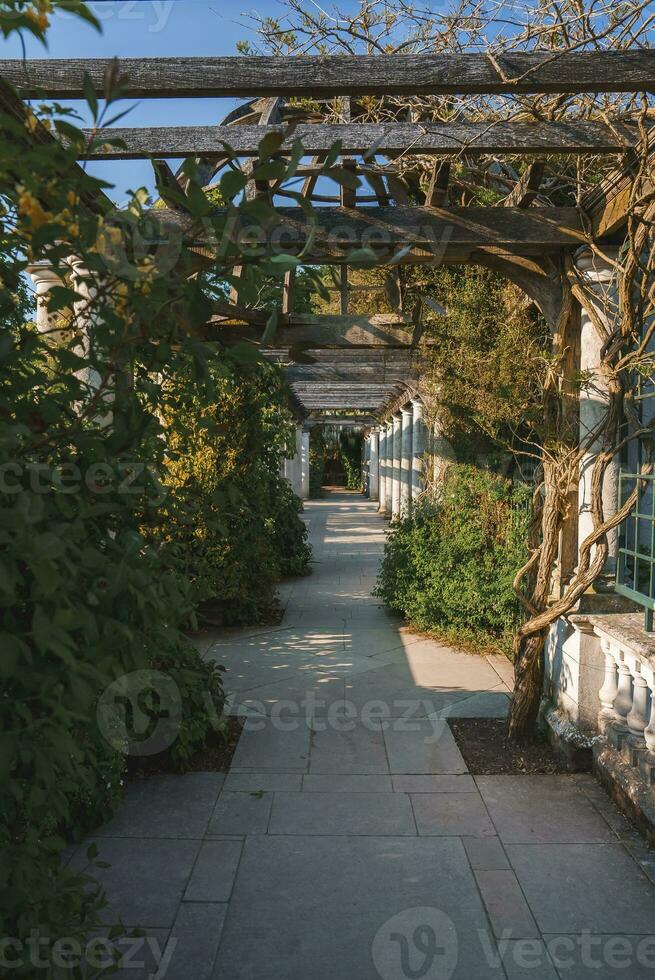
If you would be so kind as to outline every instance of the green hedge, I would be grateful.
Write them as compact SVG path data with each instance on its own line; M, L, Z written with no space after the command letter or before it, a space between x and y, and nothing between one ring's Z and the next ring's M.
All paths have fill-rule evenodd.
M271 614L275 604L275 587L282 575L305 573L311 553L305 524L299 516L301 503L279 471L279 458L294 436L292 417L284 399L279 370L271 364L234 365L231 376L217 375L203 392L194 387L180 373L172 381L171 406L164 422L169 451L168 471L165 481L168 494L160 511L160 522L151 532L152 539L162 542L163 553L191 586L193 602L200 606L200 614L215 624L238 625L252 624Z
M495 646L509 653L513 631L520 618L520 607L512 587L513 576L527 557L526 542L529 519L529 490L491 473L458 463L449 468L440 503L422 502L414 507L412 516L394 523L386 545L377 591L391 610L404 616L421 631L441 633L456 642Z

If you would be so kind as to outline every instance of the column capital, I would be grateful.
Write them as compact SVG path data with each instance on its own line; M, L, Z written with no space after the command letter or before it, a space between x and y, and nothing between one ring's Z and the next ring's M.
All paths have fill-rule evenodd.
M401 417L411 415L413 414L413 408L408 405L406 405L400 408Z
M612 262L618 262L619 248L611 246L603 249L607 258L595 253L585 245L576 255L574 261L575 267L589 283L605 284L611 282L616 276L616 269Z
M43 295L49 291L53 286L62 284L61 276L54 270L50 260L39 260L28 265L25 270L30 276L33 281L36 288L37 295Z

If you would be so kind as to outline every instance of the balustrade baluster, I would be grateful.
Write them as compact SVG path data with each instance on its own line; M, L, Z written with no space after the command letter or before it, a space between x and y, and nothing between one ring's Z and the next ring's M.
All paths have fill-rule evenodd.
M616 720L616 715L613 705L618 692L617 663L611 645L607 639L603 638L600 643L605 659L605 669L604 682L599 692L599 698L601 705L598 721L600 731L604 733L608 724Z

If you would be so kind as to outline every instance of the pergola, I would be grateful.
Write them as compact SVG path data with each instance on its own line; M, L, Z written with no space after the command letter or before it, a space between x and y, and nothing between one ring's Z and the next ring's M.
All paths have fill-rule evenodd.
M263 137L274 131L286 134L278 154L289 155L298 139L304 148L293 179L302 181L301 194L312 203L316 235L302 262L334 266L341 314L324 317L293 314L294 271L287 271L274 346L265 349L266 356L282 364L301 415L317 410L370 412L381 421L417 388L421 326L403 314L368 317L352 314L347 256L361 245L373 250L382 263L476 263L497 269L525 290L553 326L561 304L557 269L562 256L590 242L612 244L623 223L638 131L629 121L498 121L448 124L404 115L381 123L366 122L360 99L369 96L513 94L652 91L655 87L655 50L599 51L507 54L496 57L474 54L125 59L119 67L127 79L123 96L141 99L237 97L247 99L215 127L114 128L95 134L101 140L92 157L111 160L153 159L163 200L170 206L156 213L164 234L182 233L201 255L213 255L213 243L191 223L178 199L187 177L172 170L166 160L195 156L204 185L211 185L230 159L238 158L247 174ZM493 153L529 155L534 160L500 206L449 206L452 159ZM101 59L3 61L0 74L24 97L83 98L85 76L102 95L107 62ZM575 207L535 207L547 154L615 155L617 173ZM270 311L240 307L234 294L215 314L211 326L223 344L245 339L259 344ZM279 209L286 252L306 247L310 221L299 204ZM359 187L342 184L336 194L326 194L320 178L322 163L339 140L341 165L362 181ZM294 196L285 182L250 180L245 194L281 202ZM399 176L398 160L433 159L432 174L427 188L405 171ZM324 108L340 99L341 123L325 123ZM102 145L102 136L122 139L123 146Z

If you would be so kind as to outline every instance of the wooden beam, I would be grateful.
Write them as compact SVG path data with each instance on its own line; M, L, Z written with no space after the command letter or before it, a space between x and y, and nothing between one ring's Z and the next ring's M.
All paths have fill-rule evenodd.
M27 125L28 113L27 107L0 75L0 111L12 118L23 126L26 140L36 145L54 146L55 151L62 152L50 131L39 120L32 127ZM61 168L70 172L71 165L81 191L80 197L84 205L94 214L105 214L115 209L115 205L104 192L95 188L89 189L89 178L85 170L69 160L61 160ZM7 144L13 143L13 151L15 155L20 154L20 146L15 136L4 134ZM57 179L57 171L55 167L50 175L53 179ZM7 169L11 173L11 168L8 162ZM51 168L55 165L51 159Z
M272 56L128 58L121 61L121 73L128 78L122 92L126 98L267 96L280 95L329 98L340 95L418 94L433 95L456 94L620 92L652 91L655 87L655 50L637 49L617 51L498 52L493 59L482 53L396 54L369 56L328 55L284 57ZM43 95L56 98L84 98L83 83L86 73L99 95L103 92L107 59L7 59L0 66L3 77L28 97Z
M531 162L515 186L509 194L503 201L504 207L521 208L525 208L530 205L538 193L543 178L545 167L545 162L541 160Z
M427 206L435 208L447 206L448 201L448 188L451 166L450 161L446 160L439 160L434 163L425 202Z
M446 154L476 156L489 153L542 154L546 153L571 154L585 153L606 154L623 152L637 140L636 126L617 126L621 135L603 123L593 121L524 123L498 121L483 123L450 123L310 124L299 125L281 147L288 153L295 141L300 140L308 155L328 152L340 140L344 153L363 154L372 149L383 155L404 153L411 149L412 154ZM153 157L180 158L199 155L205 160L224 158L228 144L239 157L257 156L260 140L269 132L285 131L283 126L238 125L234 126L197 127L115 128L85 131L88 140L122 139L124 148L96 142L96 149L89 155L94 159L137 159Z
M581 202L581 208L586 213L591 234L597 239L612 236L626 229L628 212L631 202L633 184L639 169L637 154L631 153L621 170L617 170L608 175L603 181L584 196ZM645 180L640 193L645 194L651 189L649 180Z
M331 425L346 426L369 427L377 424L377 420L374 416L360 415L347 416L341 415L314 415L308 417L304 423L306 427L312 427L318 425Z
M381 383L409 380L417 376L417 371L406 367L395 369L387 368L383 365L367 364L360 367L354 366L345 367L320 364L305 365L301 364L292 364L284 368L284 376L288 383L301 383L314 381L349 384L354 382L377 381Z
M327 207L315 209L310 219L298 208L280 208L276 210L278 223L273 230L248 226L246 254L254 248L269 247L272 237L279 252L297 251L305 246L311 229L315 229L315 252L329 255L346 254L355 247L366 246L382 254L392 255L399 247L413 246L441 259L447 249L462 249L489 246L503 246L510 249L543 252L587 243L578 209L570 207L543 208L531 210L496 207L455 207L436 209L397 206L384 208L370 207L345 210ZM148 219L160 230L152 242L185 239L188 244L205 245L212 243L212 228L195 228L191 220L177 213L161 209L149 211ZM236 246L241 230L235 222L226 234L226 240L214 242L221 249ZM226 211L215 212L217 227L226 220Z
M414 325L400 322L397 316L380 315L369 318L365 316L314 316L292 315L288 317L289 326L278 327L273 339L276 346L289 348L298 347L338 348L342 347L373 348L377 347L406 348L412 345ZM216 332L215 337L222 343L230 345L243 341L261 343L262 330L254 324L229 323L222 319L213 319L211 323Z

